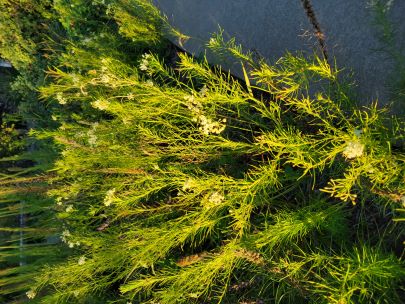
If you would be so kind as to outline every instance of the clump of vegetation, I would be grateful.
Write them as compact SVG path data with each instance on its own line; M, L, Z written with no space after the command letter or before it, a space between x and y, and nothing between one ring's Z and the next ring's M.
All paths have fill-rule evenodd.
M214 52L239 61L244 76L242 80L185 53L176 53L161 36L167 25L149 1L132 0L128 1L95 2L101 9L86 22L96 24L92 38L86 37L87 25L82 23L73 36L67 36L63 49L55 53L57 64L49 67L46 84L39 87L40 97L52 117L49 126L31 130L31 136L36 139L34 170L19 174L25 178L7 175L0 181L2 197L16 211L24 203L24 214L30 222L19 228L28 242L18 243L22 237L13 239L2 262L10 268L2 274L2 294L5 298L43 303L392 303L400 303L404 275L402 249L405 184L404 120L373 104L366 108L357 108L350 98L349 88L338 80L338 72L321 58L287 54L274 65L256 61L232 40L226 42L220 34L214 35L207 46ZM67 20L78 18L88 7L62 9L65 15L54 18L67 28ZM23 195L34 182L38 193L28 201ZM7 213L4 207L2 216L9 219L22 212ZM10 186L21 186L20 192L7 192Z

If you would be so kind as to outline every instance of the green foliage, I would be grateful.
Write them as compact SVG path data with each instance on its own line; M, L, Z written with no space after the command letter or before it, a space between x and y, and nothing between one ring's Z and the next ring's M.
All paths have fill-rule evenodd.
M16 69L25 69L35 61L35 56L38 49L37 43L40 42L38 33L43 32L49 16L47 9L50 5L50 1L23 0L17 1L1 0L0 5L0 56L9 60Z
M3 157L13 155L21 151L24 147L24 143L21 139L21 135L19 133L12 124L8 126L6 125L8 124L4 123L0 126L0 156Z
M401 223L405 193L405 152L400 143L404 140L404 121L373 104L366 108L355 108L346 87L339 83L338 73L319 57L305 58L299 54L287 54L274 65L254 59L232 40L227 42L219 33L209 41L211 49L228 59L232 56L241 62L244 80L237 79L221 69L183 53L174 54L164 50L162 31L167 25L149 1L92 2L100 9L94 12L86 1L72 3L56 1L53 7L67 33L63 48L55 50L56 65L48 70L46 83L37 88L53 119L46 127L33 129L30 134L36 141L35 165L17 173L4 175L0 182L4 202L3 217L9 221L21 214L22 200L27 218L36 219L24 227L6 229L10 233L23 231L33 246L21 245L19 237L5 236L13 240L3 257L8 270L1 275L3 297L43 303L261 303L400 303L404 273L401 256L403 231ZM18 267L21 247L24 251L26 265ZM49 244L51 236L57 236L62 241ZM36 195L26 200L27 189ZM23 156L6 160L22 160Z
M161 33L161 29L163 24L163 20L160 16L160 12L148 1L132 0L118 0L111 7L111 14L113 15L119 26L119 33L124 36L139 44L149 45L160 42L162 40Z

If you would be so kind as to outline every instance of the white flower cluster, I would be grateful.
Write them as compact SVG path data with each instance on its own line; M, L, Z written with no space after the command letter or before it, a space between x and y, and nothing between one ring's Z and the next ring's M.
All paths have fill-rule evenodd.
M56 95L56 98L59 104L63 105L67 103L67 102L62 93L60 92L59 91Z
M80 242L72 242L68 241L67 243L69 247L69 248L73 248L75 246L80 246Z
M69 74L69 77L70 75L72 81L74 85L78 85L80 83L80 79L79 78L76 74Z
M111 205L114 201L116 189L114 188L109 190L108 190L105 197L103 202L106 207L107 205L107 207Z
M187 108L196 116L202 115L203 111L203 109L202 104L198 101L197 101L193 95L188 95L184 97L184 99L186 102Z
M145 85L149 87L153 87L154 85L153 81L149 79L149 81L148 79L145 83Z
M208 91L208 89L206 85L204 85L201 89L198 94L199 94L200 97L205 97L207 95Z
M225 197L221 194L217 192L215 192L211 194L208 200L209 200L209 202L215 205L218 205L223 202L224 198Z
M37 293L33 290L30 290L26 292L26 296L30 299L31 299L35 298L36 294Z
M199 129L204 135L215 134L219 134L225 130L226 126L226 120L225 118L220 121L222 122L217 122L210 119L203 115L199 117L199 121L200 125Z
M65 211L68 212L68 213L73 211L74 210L73 205L69 205L67 206Z
M142 57L142 59L139 66L139 69L143 71L147 71L149 68L149 60L151 57L151 55L149 54L143 54Z
M91 104L95 109L104 110L108 109L109 105L109 102L107 100L103 99L97 99L97 100L92 102Z
M63 198L61 197L57 197L56 200L57 205L61 206L63 203L62 202Z
M354 158L362 156L364 151L364 146L361 142L357 141L349 141L346 146L343 152L344 157L345 157L348 159L354 159Z
M214 192L208 196L208 199L203 200L202 205L203 203L204 208L209 209L218 206L224 201L225 197L220 193L216 191Z
M81 256L78 261L78 265L84 265L86 261L86 257L85 256Z
M225 118L220 121L215 121L208 117L203 114L203 107L201 103L195 99L194 95L186 95L184 99L188 108L194 116L193 121L198 122L200 125L199 129L204 135L215 134L219 134L225 130L226 126L226 120ZM206 91L202 92L204 89L204 87L200 93L206 95Z
M98 123L96 122L92 124L92 126L87 133L88 139L88 141L89 145L93 147L97 145L97 135L96 137L95 132L98 126Z
M101 82L105 84L107 84L111 81L111 77L109 75L105 74L103 74L100 79Z
M209 44L212 45L217 43L217 40L215 38L211 37L209 41Z
M80 242L76 241L78 242L72 242L67 239L71 236L71 235L69 230L64 230L62 233L61 238L62 242L67 243L69 248L73 248L75 246L80 246Z
M62 241L66 243L67 242L67 238L71 236L70 232L69 230L65 230L62 232L61 239Z
M188 178L184 183L182 189L185 193L185 191L192 190L196 185L196 181L191 178Z

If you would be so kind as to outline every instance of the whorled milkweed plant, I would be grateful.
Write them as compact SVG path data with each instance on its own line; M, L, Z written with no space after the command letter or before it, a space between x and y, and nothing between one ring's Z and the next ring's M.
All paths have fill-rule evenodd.
M68 262L44 271L33 291L40 293L41 286L53 286L54 290L46 295L47 301L77 301L98 296L115 299L120 292L122 300L137 303L230 303L252 301L303 303L340 303L399 302L399 283L404 274L400 260L394 255L393 248L398 245L402 228L391 219L400 217L405 191L404 185L403 122L373 105L368 108L356 108L339 82L337 72L320 58L306 59L288 54L274 65L255 61L217 35L210 43L234 54L241 62L245 80L241 81L216 68L180 52L178 62L169 66L150 52L143 54L134 66L107 55L95 59L79 71L62 68L51 71L56 83L42 89L43 98L54 99L64 106L60 113L61 126L56 131L39 133L44 137L52 137L63 150L55 168L58 173L51 194L57 202L56 207L64 224L63 241L76 252ZM92 53L76 50L77 57L90 58Z
M401 223L405 193L404 121L375 105L358 108L336 70L319 58L287 54L273 65L253 60L251 55L243 53L233 40L227 42L215 34L208 46L218 54L230 56L241 62L242 80L187 54L170 52L166 59L146 50L129 57L94 41L92 46L72 42L61 56L61 65L48 71L53 83L40 89L42 98L54 106L53 118L60 126L54 130L39 130L31 132L39 139L51 138L61 153L52 170L50 196L54 198L62 246L69 254L65 261L42 268L27 296L38 303L365 303L400 303L404 273L401 256L403 232ZM135 42L130 27L119 31Z

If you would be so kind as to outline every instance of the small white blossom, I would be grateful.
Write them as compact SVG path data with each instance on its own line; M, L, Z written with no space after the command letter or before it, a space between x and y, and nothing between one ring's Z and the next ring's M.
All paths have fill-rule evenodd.
M78 265L84 265L86 261L86 257L85 256L81 256L78 261Z
M104 110L108 109L109 105L109 102L107 100L103 99L99 99L95 101L90 104L95 108L100 110Z
M73 205L68 205L65 211L68 212L68 213L73 211Z
M109 190L108 190L104 199L104 205L108 207L109 206L110 206L113 201L114 201L116 189L114 188Z
M139 67L141 69L139 70L145 71L149 68L148 67L145 63L141 63Z
M184 95L184 100L188 101L192 103L194 102L195 98L193 95L186 95L185 97Z
M68 242L68 247L70 248L74 248L75 244L76 243L71 242Z
M79 77L75 74L70 74L72 81L74 85L78 85L80 81Z
M208 86L204 85L199 92L199 96L201 97L205 97L208 91L207 87Z
M187 107L191 110L193 111L196 108L201 108L202 106L197 100L196 102L194 95L187 95L183 97L186 102Z
M202 115L203 111L203 107L201 103L197 100L195 98L193 95L187 95L183 97L186 102L186 105L188 109L192 112L193 115L195 120L197 121L200 116Z
M69 230L65 230L62 232L62 236L65 237L67 237L71 236L70 231Z
M147 85L145 86L153 87L154 85L153 81L151 80L147 80L145 84Z
M195 187L196 183L193 179L189 178L184 182L182 189L183 191L187 191L190 190Z
M110 76L109 76L105 74L103 75L102 75L100 79L101 81L101 82L105 83L109 83L111 80Z
M96 146L97 142L97 137L95 135L91 135L90 137L89 135L88 142L90 145L91 146Z
M61 206L62 204L62 197L57 197L56 200L57 205Z
M98 139L94 132L95 132L98 126L98 122L94 123L87 133L88 138L88 142L90 146L94 146L93 147L97 145L97 139Z
M214 134L219 134L225 130L226 126L226 120L225 118L219 121L214 121L210 118L206 117L203 113L203 107L201 103L195 99L195 95L185 95L184 99L189 110L192 112L193 116L192 121L197 122L200 124L199 130L205 135ZM206 94L206 87L203 87L200 92L200 96L202 94Z
M36 294L37 293L33 290L30 290L26 292L26 296L30 299L31 299L35 298Z
M353 159L357 157L359 157L363 155L364 147L364 145L358 141L351 141L349 142L348 142L346 147L343 152L343 155L348 159Z
M63 105L67 103L67 102L62 93L60 92L59 91L56 95L56 98L59 104Z
M209 202L215 205L218 205L223 202L224 198L225 197L221 194L217 192L213 192L215 193L211 194L208 200L209 200Z
M216 43L216 39L214 38L210 38L209 43L210 45L211 43L211 45Z
M147 71L149 68L149 60L151 56L150 54L143 54L142 57L142 59L139 66L139 69L143 71Z
M214 134L219 134L223 131L224 131L226 127L225 122L226 124L226 119L222 119L221 121L223 124L219 122L214 121L211 119L203 115L202 114L199 118L200 126L199 130L205 135Z

